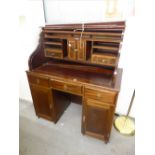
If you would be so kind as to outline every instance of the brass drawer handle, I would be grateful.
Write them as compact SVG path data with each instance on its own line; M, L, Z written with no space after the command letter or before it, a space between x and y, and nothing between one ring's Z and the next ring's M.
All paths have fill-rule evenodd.
M103 64L105 62L107 61L104 59L102 59Z
M85 121L85 117L84 115L82 120L83 120L84 123Z
M50 53L51 56L55 56L55 53Z
M64 87L65 91L67 89L67 85L65 83Z
M37 79L36 82L38 85L40 83L40 79Z
M49 108L52 109L52 104L51 105L50 103Z
M99 93L97 93L97 97L101 97L101 94Z
M75 79L74 77L73 81L77 81L76 77Z

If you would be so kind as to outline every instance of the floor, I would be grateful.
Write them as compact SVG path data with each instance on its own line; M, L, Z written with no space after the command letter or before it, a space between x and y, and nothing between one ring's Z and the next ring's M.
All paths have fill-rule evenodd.
M81 105L73 103L69 106L62 116L59 121L55 124L49 121L36 117L32 103L20 100L20 110L19 114L20 126L19 132L20 140L19 138L20 146L19 144L20 149L19 151L20 155L135 155L135 141L134 136L128 137L129 136L124 136L120 134L113 128L112 129L111 137L109 143L107 144L100 140L86 136L81 135Z

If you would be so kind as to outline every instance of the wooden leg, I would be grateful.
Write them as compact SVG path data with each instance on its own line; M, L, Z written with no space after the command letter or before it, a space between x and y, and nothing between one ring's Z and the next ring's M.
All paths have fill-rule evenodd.
M104 139L105 144L107 144L109 141L109 137L106 136Z

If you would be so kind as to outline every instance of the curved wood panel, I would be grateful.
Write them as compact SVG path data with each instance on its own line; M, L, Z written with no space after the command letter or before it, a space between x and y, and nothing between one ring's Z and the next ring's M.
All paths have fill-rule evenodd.
M29 69L29 70L33 70L33 69L38 67L44 63L49 61L51 59L44 56L43 39L44 40L43 36L43 32L41 32L40 35L39 43L36 49L30 56L28 61Z

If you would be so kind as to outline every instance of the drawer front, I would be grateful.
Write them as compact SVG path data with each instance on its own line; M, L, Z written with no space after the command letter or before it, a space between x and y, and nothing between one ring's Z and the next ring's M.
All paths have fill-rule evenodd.
M80 94L78 95L82 94L82 86L80 85L68 83L61 81L52 81L52 87L56 89L68 92L75 94Z
M102 64L111 65L115 65L116 61L116 57L108 56L104 56L100 55L102 56L96 55L92 55L92 62Z
M110 103L114 104L117 96L117 92L110 91L106 90L101 90L94 88L87 88L86 86L85 91L85 97L87 98L91 98L97 100L104 101L102 102Z
M53 50L54 51L48 50L45 49L45 56L48 57L59 58L63 58L63 56L62 52L56 52Z
M34 84L46 87L49 87L49 82L48 78L41 77L36 75L32 75L28 74L28 79L30 84Z

